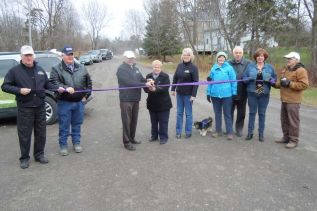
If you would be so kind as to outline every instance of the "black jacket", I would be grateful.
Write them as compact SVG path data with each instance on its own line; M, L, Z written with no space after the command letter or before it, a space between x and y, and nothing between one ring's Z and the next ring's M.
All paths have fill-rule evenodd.
M177 68L173 77L173 84L182 83L194 82L198 82L199 81L199 77L198 68L191 62L186 63L182 62L183 63L178 64ZM171 91L175 91L175 88L178 94L186 95L190 95L194 97L196 97L197 92L198 88L198 85L194 85L192 86L172 86Z
M50 83L47 75L45 71L39 66L34 61L34 66L31 68L26 67L21 61L19 64L9 70L4 79L4 81L1 87L3 91L8 93L15 94L18 107L36 107L44 105L45 93L45 89L56 89L59 87ZM29 94L25 95L20 94L20 88L30 88L31 92Z
M228 62L234 69L236 73L236 76L237 80L241 80L243 77L243 75L247 67L251 62L250 60L242 58L242 59L239 63L237 62L233 59L228 61ZM234 100L246 99L247 97L247 90L246 88L247 86L243 81L239 81L237 87L237 94L234 98Z
M116 74L117 76L119 87L128 87L145 86L146 80L142 75L138 68L137 68L135 64L131 66L126 63L124 63L119 66ZM141 88L134 88L136 89L131 89L119 90L119 98L121 102L136 102L140 101L141 97Z
M72 87L76 90L90 90L92 89L92 83L91 78L84 65L74 63L74 70L72 71L68 68L64 62L63 60L62 62L52 67L52 70L50 74L50 81L57 86L66 88L68 87ZM65 101L76 102L81 101L84 97L88 98L91 94L91 91L86 91L88 92L76 92L72 94L65 92L59 95L58 99Z
M166 86L162 87L156 87L156 91L152 92L147 88L143 89L148 93L147 103L147 107L150 111L157 112L166 111L171 109L172 108L172 104L169 92L169 86ZM152 73L148 74L145 79L153 79L156 85L170 84L170 82L169 75L163 72L160 72L159 76L155 79L153 77Z

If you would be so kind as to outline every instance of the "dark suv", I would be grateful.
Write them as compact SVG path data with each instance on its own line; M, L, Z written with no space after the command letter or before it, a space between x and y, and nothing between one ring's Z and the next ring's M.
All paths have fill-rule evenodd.
M5 93L0 89L0 118L4 118L15 117L17 114L17 108L15 98L15 96L11 94ZM19 63L21 58L19 53L0 53L0 83L1 85L6 74L11 68ZM46 72L49 78L52 67L60 62L61 62L61 58L57 55L52 53L44 52L35 52L35 59L38 63ZM52 124L56 121L57 117L57 105L56 101L57 93L47 90L45 91L46 95L45 101L46 113L46 120L47 124Z

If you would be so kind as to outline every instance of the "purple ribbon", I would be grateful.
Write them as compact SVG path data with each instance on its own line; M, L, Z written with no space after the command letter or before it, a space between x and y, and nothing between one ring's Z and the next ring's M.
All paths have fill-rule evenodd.
M226 83L239 82L244 80L224 80L222 81L207 81L193 82L183 83L171 84L167 84L155 85L155 87L159 87L176 86L185 86L202 85L219 84L223 83ZM83 90L77 90L74 92L94 92L107 91L118 90L137 89L147 88L146 84L142 86L138 86L122 87L115 87L99 89ZM54 91L58 91L56 90L51 90Z

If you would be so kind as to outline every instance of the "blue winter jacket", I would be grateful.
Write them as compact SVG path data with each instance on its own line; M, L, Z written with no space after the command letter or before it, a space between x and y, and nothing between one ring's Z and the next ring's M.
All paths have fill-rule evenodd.
M256 62L252 62L254 63L249 64L243 76L243 79L244 81L247 85L247 92L255 92L256 90L256 81L258 70L258 68ZM269 94L270 92L271 87L270 80L272 79L276 80L276 74L274 69L273 66L267 63L265 63L263 68L262 71L262 75L264 83L263 84L264 90L263 94Z
M212 84L208 85L206 92L206 95L213 97L223 98L230 97L237 94L237 82L225 82L227 83ZM215 82L219 81L236 80L236 74L232 66L227 62L226 62L221 66L219 66L216 62L213 66L210 71L209 77Z

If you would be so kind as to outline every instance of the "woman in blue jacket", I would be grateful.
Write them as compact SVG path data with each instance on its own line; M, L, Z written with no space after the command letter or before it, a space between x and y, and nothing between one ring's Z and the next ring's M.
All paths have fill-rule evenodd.
M216 130L212 137L217 137L222 135L222 111L223 109L227 136L228 141L233 139L232 119L231 116L232 96L237 94L237 82L226 82L224 83L217 83L208 85L206 93L208 102L212 101L215 117ZM221 81L236 80L236 74L234 70L230 64L226 62L227 56L225 52L219 52L216 56L216 62L211 69L209 76L207 78L208 81L220 82Z
M256 113L258 112L259 120L259 126L258 130L259 136L259 141L262 142L264 141L265 116L266 110L269 102L271 86L274 86L276 78L275 70L274 70L273 66L265 62L268 57L268 53L263 48L259 48L253 56L255 62L249 64L244 74L243 79L247 86L249 113L248 134L245 140L251 140L253 137L253 133Z

